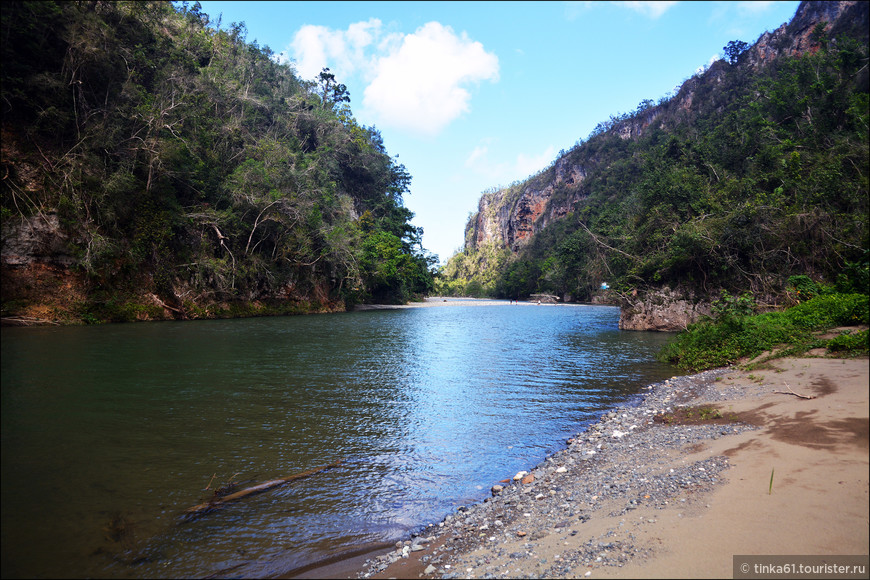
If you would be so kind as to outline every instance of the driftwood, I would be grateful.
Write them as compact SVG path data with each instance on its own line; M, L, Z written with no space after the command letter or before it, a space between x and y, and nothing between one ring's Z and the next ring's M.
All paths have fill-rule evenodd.
M814 399L817 397L814 395L802 395L797 393L793 391L789 385L786 382L785 384L788 389L788 392L784 391L773 391L774 393L781 394L790 394L802 399Z
M218 509L246 497L263 492L281 485L297 480L302 479L342 464L343 460L338 460L330 464L285 477L268 481L222 497L214 497L209 501L186 509L183 517L183 521L189 521L197 518L215 509Z

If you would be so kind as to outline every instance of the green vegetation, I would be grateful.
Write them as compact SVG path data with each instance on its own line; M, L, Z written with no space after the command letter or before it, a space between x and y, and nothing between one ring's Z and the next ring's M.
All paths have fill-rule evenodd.
M421 249L421 230L409 223L414 214L402 205L412 177L386 151L376 128L360 126L352 116L348 91L326 68L314 83L298 78L290 65L277 64L270 49L247 40L245 24L212 22L198 4L175 7L168 2L90 2L10 2L4 5L2 44L3 220L20 220L56 214L75 254L75 267L87 280L88 305L83 312L86 320L135 320L144 294L152 293L183 314L205 314L215 304L289 300L305 303L401 302L432 291L434 258Z
M442 271L439 290L471 294L469 287L495 297L524 297L537 291L589 301L606 281L616 296L668 287L714 297L723 289L734 295L748 295L772 305L785 304L788 277L804 274L809 282L833 283L850 268L865 268L868 243L868 50L865 30L831 39L816 33L819 49L796 56L784 54L763 62L750 62L746 43L734 42L727 47L728 62L722 60L684 83L679 92L658 102L644 101L631 113L610 118L538 175L489 195L490 211L510 215L520 194L552 187L547 208L559 208L566 216L550 223L508 255L494 259L500 248L477 247L470 235L463 252L453 257ZM557 180L557 169L580 168L583 180ZM856 288L841 291L866 291L868 281L851 277Z
M813 348L823 348L846 355L868 355L868 342L867 329L856 332L847 331L832 339L819 338L819 333L834 328L870 324L870 306L867 294L841 294L822 286L819 294L780 312L770 312L754 315L720 306L724 302L732 305L734 300L726 295L719 303L716 317L701 321L691 326L663 349L660 358L687 370L696 371L733 364L741 359L756 357L767 351L779 350L767 357L765 361L776 357L800 355Z

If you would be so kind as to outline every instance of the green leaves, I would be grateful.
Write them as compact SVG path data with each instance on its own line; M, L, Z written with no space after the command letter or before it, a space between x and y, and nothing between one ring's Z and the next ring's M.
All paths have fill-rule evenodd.
M57 208L72 239L81 239L81 265L107 290L120 284L165 294L170 304L178 294L194 301L285 298L405 300L432 288L431 262L420 246L422 231L411 224L413 213L402 205L412 176L386 152L378 130L360 126L352 116L347 88L325 69L318 85L300 80L291 67L274 62L270 48L247 42L244 23L214 28L198 4L175 7L170 2L85 4L23 1L4 9L3 57L4 132L29 145L31 151L17 151L8 159L9 177L3 184L3 217Z
M557 181L548 170L489 197L501 199L499 207L490 206L493 214L515 215L518 198L527 190L553 190L545 213L567 216L538 231L493 273L493 261L468 242L460 263L488 263L486 268L466 268L461 275L448 268L452 280L478 281L483 290L497 293L542 291L589 299L604 280L614 287L640 290L666 285L703 295L723 290L741 294L749 289L756 295L782 296L789 276L805 272L817 279L834 282L847 265L863 261L868 241L868 97L866 83L867 44L842 37L827 42L827 48L795 57L787 55L752 66L741 61L748 44L735 41L724 47L733 67L720 63L685 85L678 96L653 106L643 101L633 114L616 116L596 129L589 139L563 155L558 165L583 168L582 182Z
M798 354L817 345L825 346L812 333L840 326L856 326L868 323L868 296L864 294L833 294L816 297L782 312L771 312L753 316L749 315L753 302L747 295L737 298L723 293L723 298L714 308L715 320L706 320L690 326L686 332L680 334L661 351L660 358L687 370L697 371L731 364L742 358L751 358L781 345L791 346L787 353ZM859 352L866 341L866 330L852 338L838 338L833 343L833 348Z

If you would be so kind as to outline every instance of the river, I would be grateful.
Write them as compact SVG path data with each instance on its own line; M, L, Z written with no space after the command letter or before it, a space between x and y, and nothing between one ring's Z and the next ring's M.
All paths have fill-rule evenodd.
M450 307L414 308L289 317L68 327L2 328L2 577L262 577L280 575L356 547L395 541L464 505L485 499L494 483L539 463L605 410L629 400L645 385L673 375L676 370L654 360L667 334L618 331L619 309L601 306L492 303L481 305L471 301ZM339 461L339 466L250 497L191 521L183 521L184 510L213 497L214 489L232 482L237 490Z

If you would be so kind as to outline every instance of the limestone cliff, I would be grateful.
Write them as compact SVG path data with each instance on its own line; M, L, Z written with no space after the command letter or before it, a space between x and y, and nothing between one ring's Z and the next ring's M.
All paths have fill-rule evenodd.
M582 183L588 172L598 170L593 159L584 164L574 160L569 152L557 159L551 167L522 183L481 196L477 212L470 217L465 229L465 249L473 250L485 242L495 242L517 253L525 242L550 224L571 212L575 204L584 197ZM757 67L781 54L794 55L819 49L811 37L816 25L824 21L828 36L857 29L862 30L868 27L867 9L858 0L847 0L838 2L822 1L802 2L792 20L771 32L765 32L740 58L750 66ZM695 99L700 85L717 84L724 73L725 61L718 61L702 74L688 79L681 87L673 99L664 104L652 106L607 127L624 139L635 139L641 136L648 127L659 121L665 108L688 111L699 106ZM554 196L557 191L563 195Z
M653 128L667 131L676 126L724 108L729 97L728 91L716 88L724 82L734 66L721 59L704 71L689 78L672 97L658 102L644 101L635 112L601 123L587 141L562 154L551 166L521 183L481 195L477 212L470 217L465 230L465 254L471 254L485 246L508 249L516 257L521 257L524 249L548 226L576 212L582 225L584 200L591 204L590 185L608 170L613 158L601 159L593 147L585 147L596 135L607 134L618 136L624 143L639 139ZM867 3L855 1L826 2L820 1L801 2L792 20L773 31L762 34L755 43L739 56L736 63L748 77L780 55L795 56L818 51L823 36L832 39L843 33L859 38L866 38L868 23ZM656 287L650 280L645 289L630 297L606 293L624 309L620 327L626 329L680 330L709 311L710 298L681 288ZM614 251L604 240L596 239L597 246ZM622 252L628 260L642 261L644 256L631 256ZM709 294L716 295L717 288L704 288ZM824 23L824 36L817 26Z
M472 216L466 227L466 247L471 249L479 247L486 242L494 242L517 252L523 242L557 219L564 217L582 196L582 191L578 189L586 174L583 167L573 163L567 158L562 158L551 169L549 179L536 179L522 185L485 194L480 199L477 213ZM552 204L554 192L564 190L572 186L574 191Z

